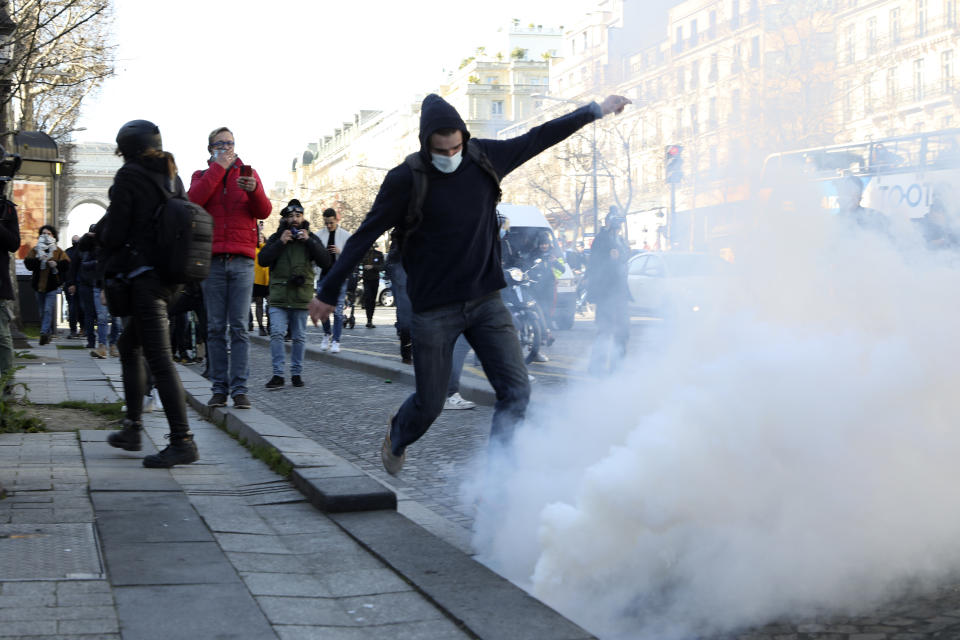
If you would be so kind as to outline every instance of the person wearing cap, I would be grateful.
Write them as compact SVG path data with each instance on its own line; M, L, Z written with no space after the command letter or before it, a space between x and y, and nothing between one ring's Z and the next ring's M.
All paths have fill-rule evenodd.
M629 246L621 234L626 219L613 208L606 218L604 227L594 240L587 268L587 298L596 305L595 324L597 332L588 367L591 374L600 375L614 371L619 365L626 353L630 328L628 302L631 298L627 282L628 261L630 256Z
M186 195L172 154L163 151L159 127L147 120L135 120L123 125L117 136L118 154L124 158L124 165L118 170L110 191L110 202L106 214L95 226L95 238L100 247L106 280L127 284L123 289L111 289L116 295L126 295L130 314L118 342L122 371L126 410L121 429L107 436L110 446L130 451L141 451L143 398L149 390L142 361L146 362L163 406L169 429L169 445L158 453L143 458L144 467L163 468L192 463L198 459L198 450L188 423L184 391L172 358L168 317L168 308L181 287L166 282L157 275L148 257L155 253L154 216L159 206L167 201L160 189L181 198Z
M270 268L269 300L270 346L273 376L265 385L267 389L279 389L285 385L284 373L285 355L284 338L289 326L292 339L290 370L293 387L303 387L302 366L305 349L305 332L308 306L314 295L314 264L322 269L329 268L332 261L330 254L318 236L309 231L309 221L304 218L304 209L298 199L292 199L280 213L282 219L276 232L271 235L258 254L258 265Z
M402 470L406 449L424 435L443 409L455 341L463 333L474 349L497 396L491 428L491 442L507 445L518 422L524 417L531 389L513 321L498 292L506 286L501 267L496 206L500 196L499 181L526 161L608 113L619 113L631 101L621 96L608 96L601 105L594 102L536 127L521 136L505 140L473 139L456 109L436 94L429 94L422 103L420 121L420 150L387 174L368 215L346 245L322 285L310 312L314 322L327 318L333 310L341 284L360 261L369 246L388 230L399 226L403 265L408 275L408 291L413 311L412 325L416 390L388 420L388 429L381 448L381 461L390 475ZM416 185L426 185L426 194L416 190Z
M244 165L236 153L233 133L226 127L220 127L209 133L207 149L210 155L207 169L193 173L188 194L190 200L204 208L214 219L213 258L209 275L203 282L203 293L207 315L207 353L212 393L207 405L211 407L226 406L228 397L232 397L235 409L247 409L251 407L247 394L249 338L247 328L254 281L254 264L258 239L258 221L269 217L272 207L256 171ZM230 348L228 356L226 334L229 329Z

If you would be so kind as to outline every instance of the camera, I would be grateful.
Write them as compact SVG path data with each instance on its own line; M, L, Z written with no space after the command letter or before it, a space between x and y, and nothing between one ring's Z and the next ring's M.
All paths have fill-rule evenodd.
M298 228L294 227L290 227L291 236L293 240L297 240L301 238L301 233L302 233Z

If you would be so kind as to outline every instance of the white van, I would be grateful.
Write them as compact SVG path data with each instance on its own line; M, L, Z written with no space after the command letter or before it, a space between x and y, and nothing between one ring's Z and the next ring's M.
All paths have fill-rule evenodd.
M510 233L514 238L513 249L523 252L532 247L538 234L545 230L550 234L554 248L559 256L565 257L559 246L556 236L545 215L536 206L499 203L496 211L510 220ZM571 268L564 262L564 272L556 281L556 307L554 318L559 329L569 329L573 327L576 308L576 283Z

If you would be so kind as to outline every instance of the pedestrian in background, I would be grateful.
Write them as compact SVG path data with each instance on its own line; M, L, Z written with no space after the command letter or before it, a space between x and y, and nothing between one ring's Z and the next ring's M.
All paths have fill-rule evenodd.
M630 100L611 95L601 105L593 103L508 140L472 140L463 120L451 105L433 93L422 102L420 122L420 150L387 174L371 209L322 284L311 313L314 322L330 317L343 282L373 242L389 229L399 226L403 265L408 275L408 292L412 306L416 390L390 418L380 458L388 473L397 474L403 466L406 448L421 438L443 409L455 341L463 333L478 356L497 395L490 440L506 446L518 422L523 419L529 399L530 387L517 333L498 291L506 286L502 272L496 210L502 178L534 156L606 114L621 111Z
M66 253L57 246L58 235L53 226L45 224L39 228L37 244L30 251L24 259L24 266L33 272L31 283L36 295L40 324L40 345L48 344L51 340L56 326L56 301L61 285L68 279L69 259Z
M213 257L209 275L203 283L203 293L207 315L207 353L212 393L207 405L211 407L225 407L229 395L237 409L247 409L251 407L247 394L249 336L246 332L254 281L254 263L258 238L258 221L268 217L272 208L256 172L236 156L234 134L226 127L219 127L208 135L208 169L193 173L188 199L204 208L214 219ZM227 334L228 330L230 343L229 357L227 350Z
M385 266L384 254L378 248L375 243L368 250L362 261L363 299L363 306L367 317L366 328L375 328L373 321L379 291L380 275Z
M351 234L339 225L340 216L333 208L327 208L322 213L324 229L318 231L318 235L331 255L332 264L336 263ZM340 349L340 339L342 334L344 305L347 291L347 278L345 277L339 284L340 288L336 300L334 312L334 319L332 327L328 317L322 321L324 335L319 349L333 353L338 353ZM331 268L321 269L321 275L317 287L318 292L321 287Z
M604 229L594 238L587 270L588 299L596 305L595 324L597 332L588 367L590 372L596 375L614 372L626 354L629 337L629 314L628 303L631 297L627 282L628 261L630 254L629 247L621 234L625 219L621 214L612 213L606 217Z
M83 314L80 306L78 290L74 276L75 272L74 266L78 260L80 235L74 235L71 239L71 246L65 251L70 261L70 267L67 272L67 280L64 284L65 295L68 307L68 315L69 333L68 338L72 339L80 337L83 332Z
M270 323L271 329L270 348L273 371L273 376L265 385L267 389L277 389L285 386L284 373L285 355L284 338L289 325L292 341L290 371L292 386L303 387L302 366L305 349L305 332L308 306L314 295L313 267L329 268L332 258L317 235L310 232L309 223L304 217L304 210L299 200L293 198L281 212L282 219L277 230L258 253L258 264L271 269L270 296Z
M108 436L110 446L130 451L141 451L143 404L149 388L143 364L145 360L159 395L169 427L169 445L156 454L146 456L143 460L144 467L163 468L192 463L198 459L198 451L188 424L184 391L172 359L168 315L168 308L180 287L164 281L156 272L149 256L156 254L153 218L159 206L166 201L162 191L182 197L186 195L172 154L163 151L160 131L156 125L146 120L134 120L123 125L117 135L118 154L124 158L124 165L118 170L110 191L110 204L104 217L97 223L96 236L104 263L103 267L106 278L114 282L111 305L125 307L116 314L130 312L119 342L126 410L122 428Z
M6 376L14 368L14 353L11 330L11 323L14 317L13 307L14 293L13 284L10 274L10 253L16 251L20 246L21 242L18 217L15 204L4 196L0 200L0 377ZM5 150L0 145L0 158L4 158L6 154ZM7 388L3 388L3 393L7 393Z
M267 324L264 328L264 319L265 305L269 295L269 269L260 265L258 260L255 262L254 273L253 298L256 315L256 320L260 336L264 336L268 335L270 326L269 313L267 316ZM257 256L262 248L266 241L263 231L263 224L261 220L258 224L258 239Z

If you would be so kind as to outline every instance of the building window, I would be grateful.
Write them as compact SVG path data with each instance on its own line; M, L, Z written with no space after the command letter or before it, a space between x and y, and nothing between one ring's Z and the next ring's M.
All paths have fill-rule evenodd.
M900 41L900 8L892 8L889 13L889 38L892 45L897 45Z
M696 104L694 104L689 107L692 132L693 136L699 135L699 129L698 108Z
M712 129L717 127L718 123L717 101L717 97L711 97L709 101L709 111L708 115L709 119L709 127Z
M924 96L924 78L923 74L924 58L915 59L913 66L914 72L914 100L917 101L923 100Z
M712 40L717 37L717 14L716 10L711 10L709 14L709 23L708 38Z
M864 91L863 95L864 105L864 112L865 116L869 116L873 108L873 73L866 75L864 79Z
M927 10L926 5L926 0L916 0L916 13L915 36L919 38L925 35L926 19L926 14Z
M731 100L730 123L737 123L740 121L741 105L741 90L735 89L731 95Z
M695 19L690 22L690 47L692 48L697 46L698 42L698 27L697 20Z
M674 48L675 52L679 53L683 51L683 35L682 26L676 26L676 36Z
M497 101L492 101L491 106L491 116L496 119L504 117L504 101L499 100Z
M679 107L676 111L675 132L675 136L678 138L682 138L683 134L683 130L682 126L683 122L683 109Z
M487 76L485 80L485 83L490 85L497 84L498 78L495 76Z
M742 48L740 44L735 44L733 48L731 70L732 73L738 73L742 68Z
M952 91L954 85L953 78L954 74L953 55L953 50L948 50L941 53L941 82L943 92L947 92Z
M843 120L848 122L851 118L851 84L849 80L844 80L842 87L842 98Z
M874 55L877 51L877 40L878 36L877 27L877 17L870 17L866 23L866 41L868 55Z
M690 88L694 89L698 88L699 84L699 77L700 73L699 68L699 61L691 61L691 67Z
M886 74L886 94L887 100L890 106L894 106L897 100L898 87L897 84L896 67L888 67Z
M719 57L717 53L712 53L710 59L709 82L717 82L719 74L719 68L718 61Z
M751 41L750 64L751 67L756 68L760 66L760 36L753 36Z
M855 61L855 25L851 24L846 27L845 39L846 63L852 65Z
M957 27L957 0L944 0L944 9L945 21L948 27Z
M739 28L740 24L740 0L732 0L731 20L730 23L731 28L735 29Z
M685 90L685 86L684 69L681 67L677 69L676 77L677 87L677 93L683 93Z

